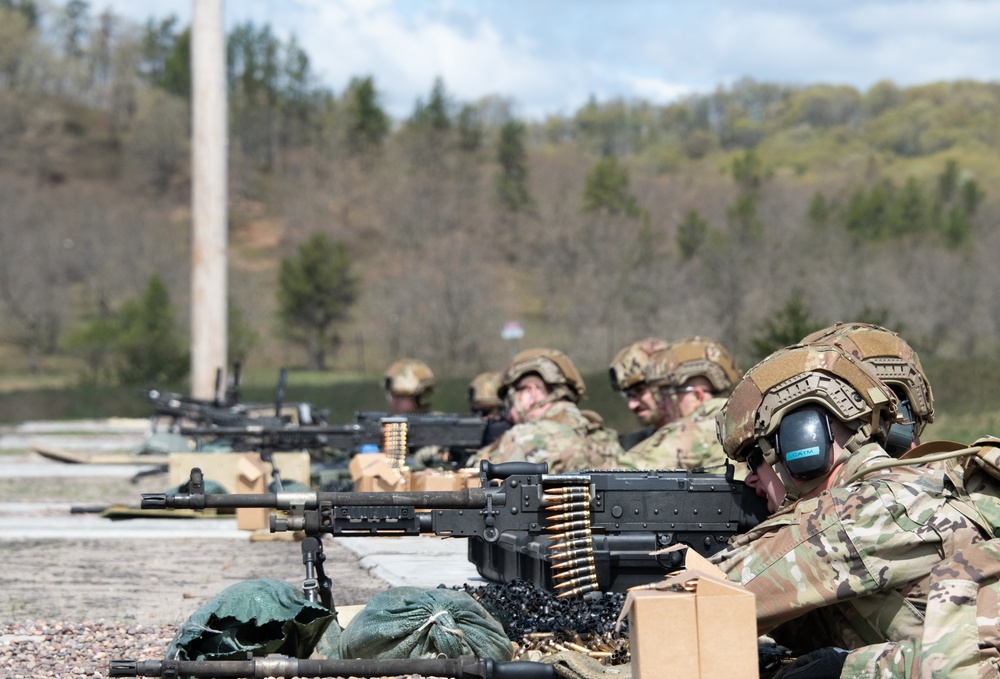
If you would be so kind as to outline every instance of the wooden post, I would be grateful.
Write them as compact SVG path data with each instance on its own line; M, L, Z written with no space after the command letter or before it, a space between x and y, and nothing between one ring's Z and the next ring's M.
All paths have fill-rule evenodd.
M191 44L192 92L192 216L193 220L191 306L191 391L194 397L206 399L215 397L216 372L221 369L224 385L227 360L227 122L223 12L223 0L193 0Z

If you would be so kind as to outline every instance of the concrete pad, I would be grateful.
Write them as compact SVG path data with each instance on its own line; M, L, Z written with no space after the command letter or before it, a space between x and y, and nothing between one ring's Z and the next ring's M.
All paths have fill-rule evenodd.
M112 521L94 516L76 515L61 517L16 516L0 516L0 541L41 540L76 540L141 539L166 540L188 538L205 538L249 541L249 532L237 530L235 518L211 519L133 519L122 521Z
M393 586L409 586L432 588L442 584L450 587L466 584L476 586L488 583L467 559L467 539L427 536L375 537L338 537L333 540L358 554L363 566Z

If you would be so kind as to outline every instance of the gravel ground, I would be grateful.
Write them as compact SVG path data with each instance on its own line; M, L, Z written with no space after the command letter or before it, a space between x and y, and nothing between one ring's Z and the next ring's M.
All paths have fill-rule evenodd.
M16 623L0 623L0 663L5 679L30 679L45 678L76 679L106 677L108 664L111 659L153 660L162 658L164 649L174 634L174 627L141 625L127 626L102 621L77 623L29 620Z
M0 540L0 679L40 678L90 679L107 677L110 659L159 660L180 624L204 603L236 581L253 578L280 578L300 586L304 574L298 542L186 539L163 541L147 539L100 539ZM8 510L7 517L44 517L72 532L72 520L67 503L138 503L139 493L163 491L166 475L144 477L133 484L128 477L18 478L15 466L45 464L47 460L27 451L7 448L0 456L0 501L18 510ZM334 600L338 606L361 604L389 585L359 566L357 556L339 545L325 541L326 570L334 582Z

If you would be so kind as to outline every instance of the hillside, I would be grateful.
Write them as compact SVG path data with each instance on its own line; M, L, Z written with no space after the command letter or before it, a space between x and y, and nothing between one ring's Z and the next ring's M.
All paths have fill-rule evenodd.
M1000 315L995 254L999 252L1000 84L944 81L905 89L883 82L866 92L821 84L795 88L748 81L666 106L637 102L594 102L571 116L530 125L513 119L502 98L456 103L440 82L412 118L373 132L360 102L377 103L377 88L366 90L362 79L342 93L236 78L230 96L230 299L256 342L246 363L261 372L306 364L305 350L284 338L276 322L277 265L313 234L322 232L347 245L361 292L329 363L334 370L371 375L402 354L422 358L443 374L463 375L503 365L512 348L498 334L503 321L519 319L527 332L520 345L552 345L567 351L587 371L601 371L621 344L641 336L717 336L748 365L785 330L812 329L840 320L877 320L899 331L925 355L946 358L995 356ZM182 46L183 33L165 31L160 55L141 52L141 36L123 31L114 43L115 68L95 76L93 51L62 54L28 29L0 79L0 221L0 338L5 374L81 374L102 357L67 348L64 338L88 320L117 313L154 273L164 280L177 311L177 330L186 333L190 266L188 103L166 68ZM497 197L500 180L508 181L506 198Z

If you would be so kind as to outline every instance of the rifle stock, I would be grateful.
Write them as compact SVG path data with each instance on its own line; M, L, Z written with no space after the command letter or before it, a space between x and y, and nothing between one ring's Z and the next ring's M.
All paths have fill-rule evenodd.
M512 463L495 466L484 460L480 469L480 487L458 491L386 492L318 492L247 494L143 494L141 507L153 509L192 509L253 507L283 510L284 516L271 515L271 532L301 531L310 536L424 535L469 538L469 558L483 576L499 583L521 578L562 596L573 596L596 590L619 591L662 578L665 573L683 566L683 550L655 556L650 553L681 543L707 556L720 551L731 536L749 529L767 517L766 504L752 489L733 479L730 465L725 475L694 471L596 471L550 475L545 464Z

